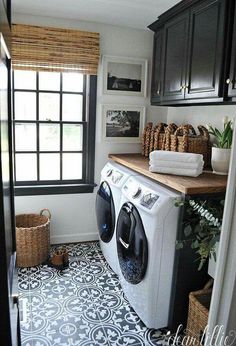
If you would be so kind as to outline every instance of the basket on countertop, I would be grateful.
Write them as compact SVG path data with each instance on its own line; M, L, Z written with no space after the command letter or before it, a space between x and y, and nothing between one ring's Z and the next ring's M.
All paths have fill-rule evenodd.
M188 320L187 325L186 334L189 338L189 340L194 340L194 345L198 346L202 346L201 339L203 339L204 331L208 323L209 310L210 306L211 299L212 289L205 289L194 292L189 293L189 303Z
M203 155L204 163L204 167L210 166L211 156L211 151L210 138L208 130L202 125L198 126L199 133L198 135L192 125L188 124L180 126L175 130L174 134L166 130L165 139L165 150L168 150L178 152L183 152L194 153Z
M27 267L39 265L47 260L49 256L50 246L50 224L51 214L48 209L42 209L39 214L24 214L16 215L16 238L17 260L17 267ZM47 211L48 217L42 214L45 211Z
M148 157L150 153L154 150L161 150L163 146L163 142L165 134L165 128L168 126L164 123L158 123L154 128L152 122L148 122L143 132L142 139L142 155Z

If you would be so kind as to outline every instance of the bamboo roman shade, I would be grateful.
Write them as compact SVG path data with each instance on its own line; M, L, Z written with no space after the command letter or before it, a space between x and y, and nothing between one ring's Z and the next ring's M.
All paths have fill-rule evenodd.
M57 28L36 26L17 24L13 24L12 29L12 61L13 69L18 69L42 71L48 71L63 72L76 71L85 74L96 74L97 70L100 52L99 47L99 33L87 32L76 30Z

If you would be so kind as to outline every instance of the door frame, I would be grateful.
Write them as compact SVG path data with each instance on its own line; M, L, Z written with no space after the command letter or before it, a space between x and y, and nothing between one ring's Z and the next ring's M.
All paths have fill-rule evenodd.
M235 321L236 309L235 301L236 295L236 265L235 267L236 259L236 231L235 233L236 225L236 160L232 160L236 155L236 126L234 132L230 166L226 193L225 204L220 242L216 267L216 272L211 303L208 324L208 332L209 336L214 334L214 329L216 326L221 327L221 335L225 332L225 336L229 336L232 330L235 336L234 343L236 339L236 319ZM205 339L205 346L209 345L209 340ZM219 346L224 345L223 341L216 345ZM226 345L230 345L230 339Z

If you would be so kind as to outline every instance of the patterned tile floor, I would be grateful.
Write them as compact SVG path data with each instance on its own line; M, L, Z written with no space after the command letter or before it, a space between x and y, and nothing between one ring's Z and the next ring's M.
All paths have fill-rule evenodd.
M45 265L29 268L19 269L19 291L20 297L26 304L26 320L21 323L22 346L102 346L147 346L168 345L165 330L156 331L145 327L145 326L131 307L125 297L120 286L118 278L110 268L104 258L97 242L91 242L66 245L70 258L70 264L69 269L58 271Z

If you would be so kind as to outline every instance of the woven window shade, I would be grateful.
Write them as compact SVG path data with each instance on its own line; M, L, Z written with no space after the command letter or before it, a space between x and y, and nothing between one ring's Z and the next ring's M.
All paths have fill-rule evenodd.
M97 70L100 52L99 47L99 33L87 32L75 30L58 28L34 26L18 24L12 24L12 61L13 69L63 72L76 71L85 74L96 74Z

